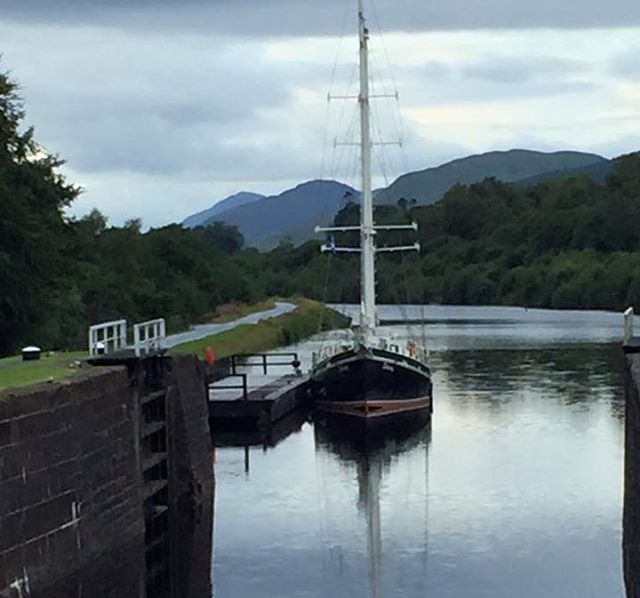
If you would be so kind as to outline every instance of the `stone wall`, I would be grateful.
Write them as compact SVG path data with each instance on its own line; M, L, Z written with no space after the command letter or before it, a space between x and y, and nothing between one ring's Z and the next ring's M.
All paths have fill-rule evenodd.
M627 598L640 598L640 354L627 355L626 398L625 449L625 486L623 528L623 547L625 578Z
M133 408L129 398L129 382L125 368L99 368L69 382L46 384L0 395L0 596L44 595L78 596L96 568L121 565L124 552L129 566L110 588L104 588L103 596L140 596L143 588L139 572L144 570L143 524L138 465L136 458Z
M176 356L171 361L171 370L168 377L167 396L169 409L170 447L172 458L172 501L187 501L194 505L198 504L204 494L210 493L213 480L212 473L213 469L210 457L212 450L211 436L208 420L208 407L206 391L206 374L204 364L192 356Z
M163 541L161 559L166 562L175 596L210 595L211 516L213 481L204 370L195 357L124 359L127 367L102 366L91 368L76 379L0 394L0 598L31 596L61 597L145 597L149 586L149 547L144 544L149 541L149 485L145 486L145 419L152 399L159 406L156 414L166 425L167 449L161 449L168 464L169 534Z

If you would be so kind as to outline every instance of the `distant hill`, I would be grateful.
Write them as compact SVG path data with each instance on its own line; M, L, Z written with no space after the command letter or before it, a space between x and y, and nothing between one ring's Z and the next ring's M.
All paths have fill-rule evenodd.
M376 190L374 200L376 204L397 202L400 198L415 199L422 204L436 203L453 185L480 182L489 177L525 186L549 179L566 177L582 172L601 182L611 170L611 162L595 154L567 151L548 153L516 149L507 151L496 151L455 160L433 168L405 174L394 181L388 188ZM240 193L216 204L211 208L187 218L182 225L189 227L220 221L235 225L240 229L247 245L265 249L273 248L280 240L288 239L295 244L314 238L313 230L316 224L328 224L347 201L360 201L360 192L347 185L334 181L317 180L303 183L276 196L265 197L257 194Z
M506 151L496 151L467 157L449 162L440 166L406 174L399 177L385 190L376 195L376 203L394 203L403 197L409 200L415 197L421 205L437 202L454 184L469 184L481 181L491 176L504 182L513 182L543 174L592 165L607 160L595 154L567 151L548 153L517 149Z
M239 192L224 199L218 202L211 207L207 209L190 216L183 221L182 225L188 228L199 226L230 209L266 198L264 195L248 192Z
M600 184L604 183L607 177L612 172L614 160L603 160L592 164L580 167L569 168L540 174L522 179L515 182L518 187L525 188L545 181L557 179L565 179L580 174L586 175L596 182Z
M268 197L227 210L206 220L201 224L205 224L219 220L237 226L243 235L247 245L267 249L276 246L280 240L288 239L295 244L303 242L313 237L313 230L316 225L329 223L335 214L351 199L359 197L359 193L350 186L335 181L315 180L301 184L278 195Z

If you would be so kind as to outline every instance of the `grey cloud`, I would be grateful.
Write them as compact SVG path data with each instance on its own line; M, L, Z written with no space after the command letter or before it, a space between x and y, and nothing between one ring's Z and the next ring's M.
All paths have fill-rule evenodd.
M219 174L223 168L237 169L241 163L245 165L244 175L250 172L246 157L254 151L251 138L261 127L273 130L273 125L264 122L265 114L287 105L295 85L312 80L313 71L303 63L266 64L241 46L217 46L201 49L188 37L168 40L162 45L128 36L118 37L115 52L103 53L101 46L113 41L105 30L92 31L93 45L87 45L87 33L74 30L74 34L60 34L48 39L28 41L29 54L19 51L26 40L10 43L8 55L0 67L11 66L23 86L29 121L37 124L37 136L43 143L69 160L77 170L89 172L123 170L151 173L176 173L201 170ZM56 51L47 53L46 46L62 37L66 42L56 45ZM6 59L17 56L18 64L6 64ZM257 176L266 169L255 163ZM246 142L228 143L243 138L250 139ZM32 53L40 58L36 62L30 59ZM292 167L296 160L288 160L287 164Z
M618 78L625 79L636 80L640 79L640 46L629 50L615 57L611 62L609 66L609 72Z
M261 57L269 40L251 37L260 30L260 18L276 4L267 0L259 7L253 1L209 2L202 9L202 20L195 17L196 2L187 3L185 10L170 2L55 2L57 12L51 20L84 22L71 26L36 24L40 16L26 10L36 3L0 0L9 9L0 12L0 69L11 69L23 87L29 124L36 124L36 139L68 160L69 168L88 189L80 205L96 203L110 215L140 215L156 224L177 208L172 197L184 201L180 217L201 207L202 197L219 198L240 188L270 193L277 181L293 182L318 176L323 130L323 92L329 78L332 56L309 58L314 64L305 63L304 56ZM481 58L487 47L463 63L434 61L397 69L402 106L458 105L552 95L590 93L607 82L591 75L580 62L533 55L525 61L502 54ZM265 17L260 35L320 31L328 21L322 14L345 13L331 0L326 3L282 0L283 14L291 10L291 20L280 18L281 24ZM411 161L407 169L419 169L470 153L472 149L438 139L424 139L418 132L406 131L410 139L405 151ZM415 16L414 30L424 21L424 4L408 0L399 0L393 5L409 7L404 15ZM302 89L318 97L317 105L304 106L294 94ZM392 4L379 0L380 20L399 23L399 16L384 14ZM28 24L3 19L17 18L19 5ZM214 23L211 11L217 6L220 18ZM310 23L300 24L301 11L306 13ZM204 32L224 31L225 35L200 35ZM235 31L243 33L235 38L227 34Z
M3 0L3 12L5 19L47 23L90 23L124 28L175 29L260 36L277 35L323 35L340 33L346 7L355 7L355 2L348 3L343 0L210 0L188 0L184 2L164 0L55 0ZM601 0L539 0L535 2L517 2L513 0L451 0L447 2L426 2L422 0L376 0L376 10L385 29L401 31L547 27L560 28L627 27L640 24L640 4L635 0L618 0L614 3L606 3ZM372 27L376 21L374 12L370 8Z
M454 66L443 65L441 69L430 66L427 70L420 67L402 70L403 84L402 96L404 105L424 106L446 104L460 104L500 100L532 98L571 94L584 94L596 92L601 89L603 84L599 79L590 77L588 65L575 61L551 58L522 60L516 59L503 60L492 57L485 60Z
M564 59L559 57L547 56L513 57L507 56L486 56L481 60L462 67L461 71L464 76L473 77L499 83L522 83L534 80L542 81L551 79L555 80L560 79L566 80L570 76L583 73L589 69L589 65L581 61Z

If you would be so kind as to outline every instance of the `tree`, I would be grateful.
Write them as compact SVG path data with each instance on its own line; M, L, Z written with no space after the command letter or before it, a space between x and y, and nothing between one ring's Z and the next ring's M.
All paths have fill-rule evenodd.
M4 73L0 73L0 337L0 354L5 354L28 342L43 344L51 343L56 332L50 325L54 310L59 308L59 298L69 286L68 273L64 256L66 224L62 211L79 195L80 189L67 183L57 169L64 162L35 142L33 128L28 128L22 132L24 113L23 103L18 94L18 86Z
M241 250L244 244L244 238L236 226L227 224L223 222L215 222L203 227L198 227L205 239L212 247L229 255L236 253Z

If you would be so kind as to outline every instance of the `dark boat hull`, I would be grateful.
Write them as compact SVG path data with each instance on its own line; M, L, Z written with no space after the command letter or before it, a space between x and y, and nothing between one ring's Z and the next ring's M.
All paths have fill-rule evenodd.
M385 351L362 349L358 351L349 351L335 356L314 370L311 382L312 393L317 411L338 421L355 422L373 427L382 421L387 425L393 421L402 425L402 420L429 419L432 409L432 385L429 370L423 364L401 355Z

